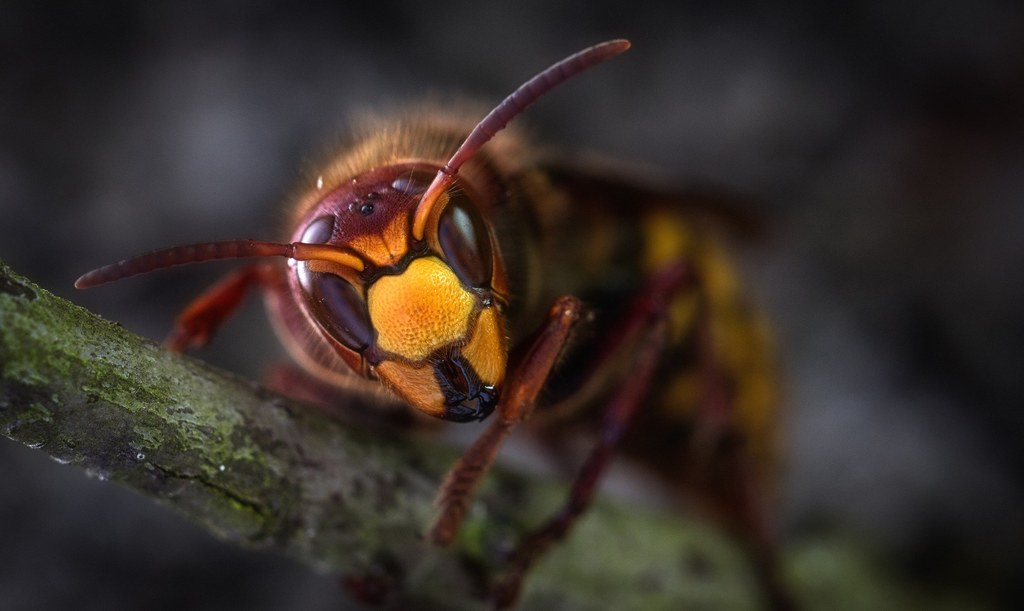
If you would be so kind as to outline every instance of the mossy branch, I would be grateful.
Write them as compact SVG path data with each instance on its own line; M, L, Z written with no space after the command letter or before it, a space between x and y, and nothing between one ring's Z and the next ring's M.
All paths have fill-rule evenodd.
M279 549L322 570L395 578L397 598L436 608L480 608L481 577L500 563L500 551L556 507L565 489L501 472L490 476L453 550L435 549L421 535L432 519L432 498L443 474L457 456L453 449L406 434L376 434L352 428L318 410L306 408L193 359L174 354L37 287L0 263L0 424L4 433L59 460L128 486L181 511L221 537L247 545ZM740 553L713 536L664 517L601 505L581 525L576 541L553 555L530 581L527 603L563 608L605 608L618 598L626 607L672 608L696 599L707 601L714 591L733 601L752 600L752 587ZM688 557L702 566L737 567L680 580Z
M562 500L566 487L498 470L489 476L452 550L437 549L421 537L432 518L432 498L443 474L457 456L453 449L411 435L374 433L344 424L319 410L306 408L195 360L172 353L39 288L0 263L0 425L7 436L105 479L118 482L175 508L224 539L250 546L277 549L321 570L380 578L393 586L390 601L400 608L481 609L484 578L500 565L502 552L523 532L540 523ZM755 583L745 555L716 531L689 520L599 501L566 542L542 562L527 582L523 607L569 609L758 609ZM831 543L791 554L787 568L808 608L900 608L935 605L903 597L847 547ZM841 604L845 600L867 601L868 606Z

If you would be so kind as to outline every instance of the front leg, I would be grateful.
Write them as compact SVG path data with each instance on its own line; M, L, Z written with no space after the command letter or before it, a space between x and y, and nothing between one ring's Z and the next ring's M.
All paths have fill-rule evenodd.
M251 287L258 286L265 291L279 290L281 285L277 278L276 269L265 264L251 264L233 270L193 300L178 317L174 327L164 342L165 346L172 351L181 352L190 347L202 347L208 343L217 329L236 311L242 300Z
M507 609L516 603L524 580L530 569L548 550L566 537L579 518L590 506L599 486L601 477L607 468L632 417L642 405L665 346L666 325L663 321L651 327L635 364L634 374L618 391L609 404L604 419L601 436L575 477L566 502L562 508L543 525L522 538L509 558L503 574L491 590L491 601L495 609Z
M583 307L578 298L563 295L552 307L546 323L514 370L509 379L506 392L500 403L497 418L456 463L448 473L440 488L435 504L439 509L439 514L428 534L429 539L438 545L447 545L454 539L473 493L481 477L492 465L503 442L516 425L525 420L532 413L536 400L569 336L571 330L580 317Z
M612 360L611 355L627 346L636 346L635 356L631 360L631 374L614 393L604 412L600 436L574 479L568 498L562 508L544 524L521 539L509 558L503 574L491 590L491 601L495 609L507 609L516 603L524 580L530 569L549 549L567 536L579 518L590 506L599 486L600 480L635 414L645 405L644 401L654 381L655 374L669 344L669 328L667 310L672 299L692 285L693 279L686 265L679 263L669 267L653 277L648 285L635 300L626 319L608 343L608 350L598 358L599 363Z
M493 463L504 440L516 425L528 418L558 356L568 339L571 329L581 314L582 306L578 298L568 296L558 299L550 311L547 323L535 339L526 355L519 363L510 378L507 393L499 408L499 417L476 441L450 470L441 487L435 503L441 512L429 532L429 539L440 545L447 545L453 540L479 479ZM634 343L656 321L660 321L673 296L691 280L688 266L680 263L668 267L653 277L649 285L636 300L628 318L609 339L605 348L596 359L595 369L612 360L625 347ZM619 418L614 446L635 408L630 400L625 401L630 404ZM639 393L646 391L648 383L626 385ZM596 469L595 478L603 470L603 466ZM654 353L661 356L661 347Z

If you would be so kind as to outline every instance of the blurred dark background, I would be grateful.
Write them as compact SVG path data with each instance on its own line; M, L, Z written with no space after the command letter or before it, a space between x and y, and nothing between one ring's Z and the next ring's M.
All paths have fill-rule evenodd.
M229 237L276 237L284 199L307 161L335 142L351 112L414 100L431 93L464 93L495 102L538 69L592 42L619 36L633 39L631 52L565 87L530 111L524 123L560 152L589 151L622 158L679 183L715 183L752 195L751 208L768 220L769 240L742 253L747 282L773 319L787 376L785 526L794 539L829 529L862 538L904 576L923 584L951 584L1002 607L1024 594L1015 580L1024 564L1024 374L1024 23L1019 1L808 2L750 8L701 2L591 3L573 7L535 0L501 6L412 2L209 2L202 8L175 2L60 2L0 1L0 258L49 289L149 337L162 338L182 304L225 269L216 265L161 273L90 292L75 292L71 283L83 270L158 246ZM43 454L4 440L0 445L0 605L4 608L333 609L343 603L334 581L278 557L224 545L144 498L50 461ZM282 354L255 299L202 357L255 378Z

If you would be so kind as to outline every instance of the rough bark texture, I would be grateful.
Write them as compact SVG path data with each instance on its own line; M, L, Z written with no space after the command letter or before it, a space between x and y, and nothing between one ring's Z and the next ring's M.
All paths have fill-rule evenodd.
M317 410L305 408L190 358L171 353L31 284L0 263L0 424L5 435L108 480L118 482L173 507L225 539L245 545L278 549L321 570L382 577L395 585L389 602L421 608L481 608L481 578L500 563L500 554L519 533L537 523L559 503L565 487L499 471L489 476L453 550L433 549L420 536L432 518L431 502L440 478L455 457L455 450L405 434L374 434L344 424ZM749 564L738 549L715 531L690 520L599 502L565 544L544 561L529 581L523 605L530 608L587 609L757 609ZM787 568L799 596L813 608L901 608L913 600L873 572L851 546L815 543L792 551Z

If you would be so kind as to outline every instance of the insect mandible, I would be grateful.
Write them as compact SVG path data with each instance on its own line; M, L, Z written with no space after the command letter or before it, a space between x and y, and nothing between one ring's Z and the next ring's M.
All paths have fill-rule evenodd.
M497 607L513 605L528 568L551 544L564 537L590 501L614 448L621 445L681 485L700 490L727 514L726 521L748 539L776 609L787 606L772 574L771 539L752 489L759 479L750 468L770 452L773 382L761 328L745 308L724 258L676 210L684 198L569 165L548 164L534 156L520 135L503 128L529 105L567 79L630 48L627 40L612 40L574 53L523 84L474 126L444 110L406 116L373 131L327 163L295 199L286 241L232 240L161 249L87 272L75 284L83 289L176 265L221 259L261 258L234 270L190 304L180 316L166 344L175 351L205 344L253 286L261 288L276 330L296 361L310 374L331 385L355 376L382 387L421 412L456 423L491 418L491 424L449 472L438 494L439 513L428 537L441 545L453 540L476 486L511 430L531 416L542 392L561 398L550 375L556 364L577 374L563 377L581 381L560 400L557 421L602 420L600 439L577 478L565 511L520 543L492 594ZM577 341L587 349L566 350L582 320L604 316L610 331ZM714 481L693 473L689 465L709 459L720 467Z

